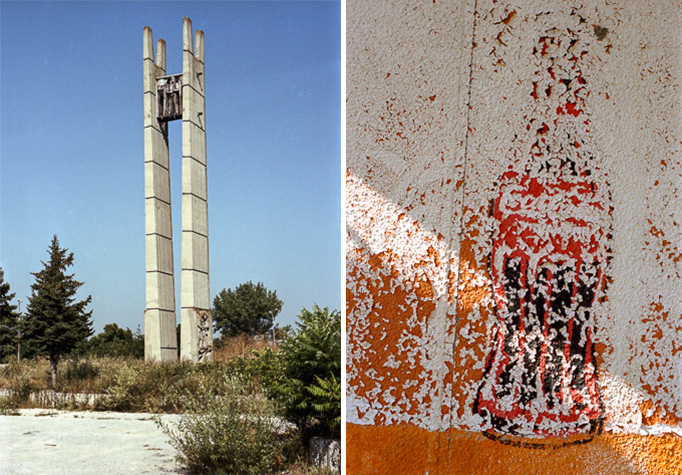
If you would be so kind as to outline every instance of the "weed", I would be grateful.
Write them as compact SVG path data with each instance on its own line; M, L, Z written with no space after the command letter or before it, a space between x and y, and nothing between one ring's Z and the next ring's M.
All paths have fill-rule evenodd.
M5 369L5 376L10 394L9 400L14 406L27 402L32 389L30 370L24 365L18 363L16 359L12 359Z
M251 475L270 473L282 467L290 455L295 452L292 442L298 440L279 417L281 411L273 402L266 399L260 394L252 391L249 384L237 377L229 377L225 385L226 393L222 396L194 396L186 402L189 412L183 415L176 424L169 425L157 420L158 424L171 439L171 443L178 451L180 460L192 473Z
M250 336L246 334L243 334L232 337L228 337L222 336L218 341L213 356L214 361L221 362L226 362L241 357L248 357L255 350L261 350L272 347L272 342L262 335L256 336Z
M18 411L16 403L11 400L11 398L6 397L2 397L0 400L0 415L9 416L17 416L21 413Z

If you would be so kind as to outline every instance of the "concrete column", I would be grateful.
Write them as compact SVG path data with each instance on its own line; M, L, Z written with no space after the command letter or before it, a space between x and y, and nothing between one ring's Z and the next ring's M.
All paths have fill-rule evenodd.
M208 234L205 108L204 45L203 31L197 29L194 46L192 39L192 26L190 18L183 18L183 35L182 136L183 148L182 171L182 261L181 284L181 358L196 361L209 361L212 353L212 322L210 310L209 279Z
M166 46L164 40L158 40L155 61L151 28L145 27L143 36L144 113L145 187L146 302L145 321L145 359L166 360L177 359L177 350L173 251L172 238L171 203L167 125L157 119L157 78L165 75L166 63Z

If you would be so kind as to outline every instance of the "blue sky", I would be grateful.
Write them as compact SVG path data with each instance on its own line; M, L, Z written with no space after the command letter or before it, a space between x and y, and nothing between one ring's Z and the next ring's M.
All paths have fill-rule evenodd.
M247 281L262 282L285 302L277 323L293 324L300 309L314 304L341 310L341 82L341 8L339 2L12 2L0 1L0 265L24 310L34 273L41 269L53 234L75 255L74 276L85 283L79 297L91 296L95 331L112 322L134 330L143 323L145 304L142 48L143 26L151 27L154 38L167 41L167 74L182 73L182 18L187 15L205 34L207 131L211 296ZM178 121L170 123L171 173L174 237L180 237L181 159L181 127ZM179 302L180 239L175 239L176 307Z

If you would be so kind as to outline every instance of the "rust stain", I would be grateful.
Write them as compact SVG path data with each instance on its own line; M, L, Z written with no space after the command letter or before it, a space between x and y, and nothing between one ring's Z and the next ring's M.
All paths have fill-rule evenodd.
M510 21L513 19L516 14L516 10L512 10L501 22L505 24L505 25L509 25Z

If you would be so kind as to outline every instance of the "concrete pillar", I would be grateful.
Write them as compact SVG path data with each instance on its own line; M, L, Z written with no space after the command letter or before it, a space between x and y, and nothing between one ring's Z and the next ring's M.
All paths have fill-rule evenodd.
M196 361L209 361L212 353L212 322L210 310L209 279L208 234L207 181L206 156L204 46L204 35L202 30L196 31L195 41L193 46L191 19L183 18L183 27L182 134L183 149L182 168L182 258L181 285L181 358Z
M146 285L145 336L145 359L164 360L172 360L177 358L177 350L174 277L169 160L167 125L158 120L157 107L157 78L165 75L166 63L166 46L163 40L158 41L155 61L151 28L145 27L143 35L144 110L145 206Z

